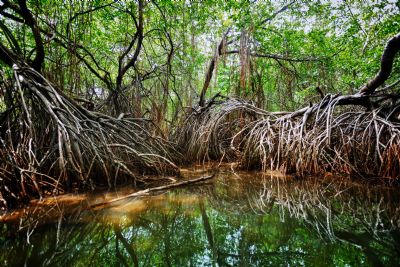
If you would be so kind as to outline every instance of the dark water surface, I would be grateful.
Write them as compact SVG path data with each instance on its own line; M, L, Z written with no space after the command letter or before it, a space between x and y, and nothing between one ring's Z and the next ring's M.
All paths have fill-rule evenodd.
M204 184L177 189L157 195L121 201L106 208L89 209L88 205L128 193L133 189L126 188L106 194L90 195L68 195L39 202L23 210L2 216L0 226L0 265L5 266L400 266L400 208L399 189L388 186L369 186L332 177L309 179L300 181L289 178L270 175L262 176L256 173L234 173L222 170L213 180ZM199 177L203 173L190 171L185 174L190 178Z

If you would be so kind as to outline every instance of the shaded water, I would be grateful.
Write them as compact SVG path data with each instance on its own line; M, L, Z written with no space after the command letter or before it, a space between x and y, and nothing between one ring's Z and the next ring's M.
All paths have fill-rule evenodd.
M271 175L263 176L256 173L233 173L229 171L222 171L209 183L174 190L157 195L121 201L108 207L89 209L89 205L132 191L129 187L113 193L93 195L67 195L37 203L26 209L2 216L0 240L0 263L4 266L298 266L397 266L400 262L400 203L398 189L385 186L368 186L331 177L320 179L295 180ZM188 172L187 176L198 177L202 173Z

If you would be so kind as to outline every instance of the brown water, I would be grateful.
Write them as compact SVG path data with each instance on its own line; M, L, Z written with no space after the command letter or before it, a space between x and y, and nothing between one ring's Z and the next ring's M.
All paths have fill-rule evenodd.
M66 195L34 203L30 207L1 216L0 262L4 266L383 266L398 266L400 262L400 209L399 188L367 185L332 177L299 180L275 174L263 175L256 173L235 173L229 170L223 170L212 181L198 185L173 190L155 195L121 201L106 207L89 208L92 204L133 192L133 188L124 188L117 191L99 194ZM184 171L186 177L194 178L204 174L201 170Z

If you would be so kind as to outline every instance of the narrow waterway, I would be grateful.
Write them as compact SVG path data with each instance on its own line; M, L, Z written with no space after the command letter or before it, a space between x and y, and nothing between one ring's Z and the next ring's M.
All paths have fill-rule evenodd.
M123 188L117 191L104 193L67 195L34 203L24 209L6 214L1 217L0 252L0 262L2 266L383 266L397 266L400 262L400 201L397 187L381 185L369 185L330 176L300 180L274 174L262 175L258 173L234 172L228 169L219 173L211 181L154 195L120 201L105 207L89 208L93 204L132 192L132 188ZM189 170L185 172L185 178L196 178L208 172L200 170Z

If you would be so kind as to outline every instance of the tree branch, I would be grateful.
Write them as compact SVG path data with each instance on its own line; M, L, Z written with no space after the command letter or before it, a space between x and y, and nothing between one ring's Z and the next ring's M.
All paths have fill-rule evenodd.
M24 23L24 20L12 14L8 13L3 10L0 10L0 14L6 18L8 18L12 20L20 23Z
M272 59L281 60L293 62L303 62L316 61L320 61L323 59L319 58L291 58L286 56L274 54L267 54L255 53L251 53L249 54L253 57L270 58ZM233 51L228 51L224 54L239 54L239 51L237 50L231 50Z
M10 45L13 52L17 54L22 54L21 49L16 39L13 35L9 28L2 22L4 21L0 21L0 28L3 32L7 40Z
M66 32L68 37L69 37L70 25L72 22L74 20L79 16L91 13L104 8L112 5L115 2L111 2L109 3L95 7L91 8L91 9L75 13L68 21L66 27Z
M284 6L280 9L275 12L269 17L260 22L260 26L272 20L273 19L279 14L285 11L292 5L297 1L295 0L293 0L293 1Z
M13 64L17 62L16 61L18 57L9 49L0 42L0 60L4 63L10 67L12 67Z
M31 29L34 38L35 44L35 48L36 54L34 59L30 64L36 71L40 72L44 61L45 55L43 42L39 28L37 22L28 8L26 2L26 0L18 0L18 2L20 9L20 13L24 20L26 25L28 25Z
M391 73L394 59L395 55L400 51L400 33L390 39L387 44L382 55L381 60L381 65L380 70L377 75L364 86L360 91L360 93L369 94L373 93L375 90L377 88L385 82L389 77Z
M204 84L202 90L200 94L199 105L200 107L204 107L205 103L205 95L211 81L214 69L216 64L219 57L223 52L223 48L226 42L227 36L230 30L230 28L228 28L220 42L210 63L207 70Z
M119 67L119 71L118 75L116 79L116 85L117 89L120 89L122 82L123 77L127 71L128 70L133 66L134 66L137 60L142 46L143 38L143 0L139 0L139 13L137 33L137 43L136 48L134 54L124 67L122 67L122 60L120 61L121 63ZM128 51L129 52L130 48Z

